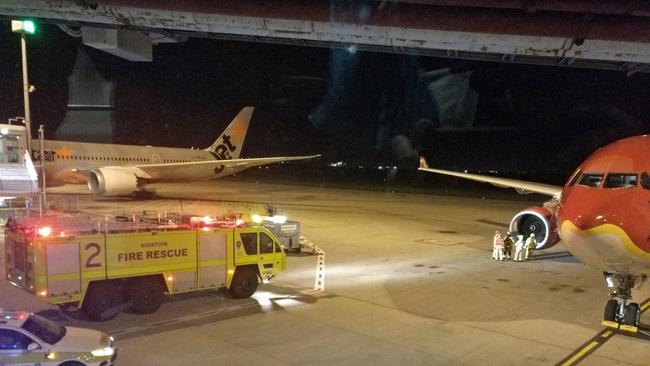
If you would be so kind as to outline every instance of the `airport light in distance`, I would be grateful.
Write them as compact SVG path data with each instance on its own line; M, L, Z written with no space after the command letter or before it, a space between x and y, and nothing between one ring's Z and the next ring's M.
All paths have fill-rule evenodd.
M22 21L18 20L12 20L11 24L12 26L12 32L19 33L23 32L26 33L30 34L34 34L36 30L36 26L34 22L30 20L26 20Z

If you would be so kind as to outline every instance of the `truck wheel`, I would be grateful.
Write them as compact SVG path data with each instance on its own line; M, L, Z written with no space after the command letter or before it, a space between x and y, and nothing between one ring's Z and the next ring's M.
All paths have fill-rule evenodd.
M149 314L158 310L162 305L164 298L164 291L157 279L153 277L143 277L130 280L127 286L128 297L133 303L130 309L133 312L137 314Z
M119 311L106 311L121 304L124 302L124 295L121 287L108 281L99 281L90 284L81 309L93 320L98 321L103 321L115 318L119 313Z
M256 290L258 286L258 279L256 274L252 271L248 269L238 269L234 276L230 287L228 291L232 297L237 298L246 298L251 296Z

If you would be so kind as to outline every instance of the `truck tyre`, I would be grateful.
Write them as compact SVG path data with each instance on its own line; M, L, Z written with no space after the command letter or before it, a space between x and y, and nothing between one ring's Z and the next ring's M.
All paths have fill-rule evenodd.
M115 318L119 313L119 311L107 312L106 311L114 307L123 303L124 297L122 289L119 285L106 281L98 281L90 284L88 289L81 309L93 320L98 321L105 321Z
M76 361L68 361L58 365L61 366L84 366L84 364Z
M230 287L228 291L231 296L235 298L246 298L251 296L256 290L258 286L258 279L256 273L249 269L237 269L232 281Z
M134 313L139 314L149 314L158 310L162 305L164 298L164 291L157 278L153 277L141 277L130 280L127 286L127 294L132 303L130 310Z

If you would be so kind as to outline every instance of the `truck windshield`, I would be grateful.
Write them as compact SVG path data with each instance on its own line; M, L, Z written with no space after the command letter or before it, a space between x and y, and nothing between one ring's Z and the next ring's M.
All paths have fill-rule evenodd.
M47 343L53 345L62 339L66 333L66 328L57 323L35 314L31 314L21 327Z

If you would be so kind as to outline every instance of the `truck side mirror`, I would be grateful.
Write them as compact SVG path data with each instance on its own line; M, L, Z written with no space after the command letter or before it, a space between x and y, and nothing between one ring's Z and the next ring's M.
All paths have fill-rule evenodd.
M28 352L32 352L41 348L39 344L35 342L33 342L28 345L27 350Z

